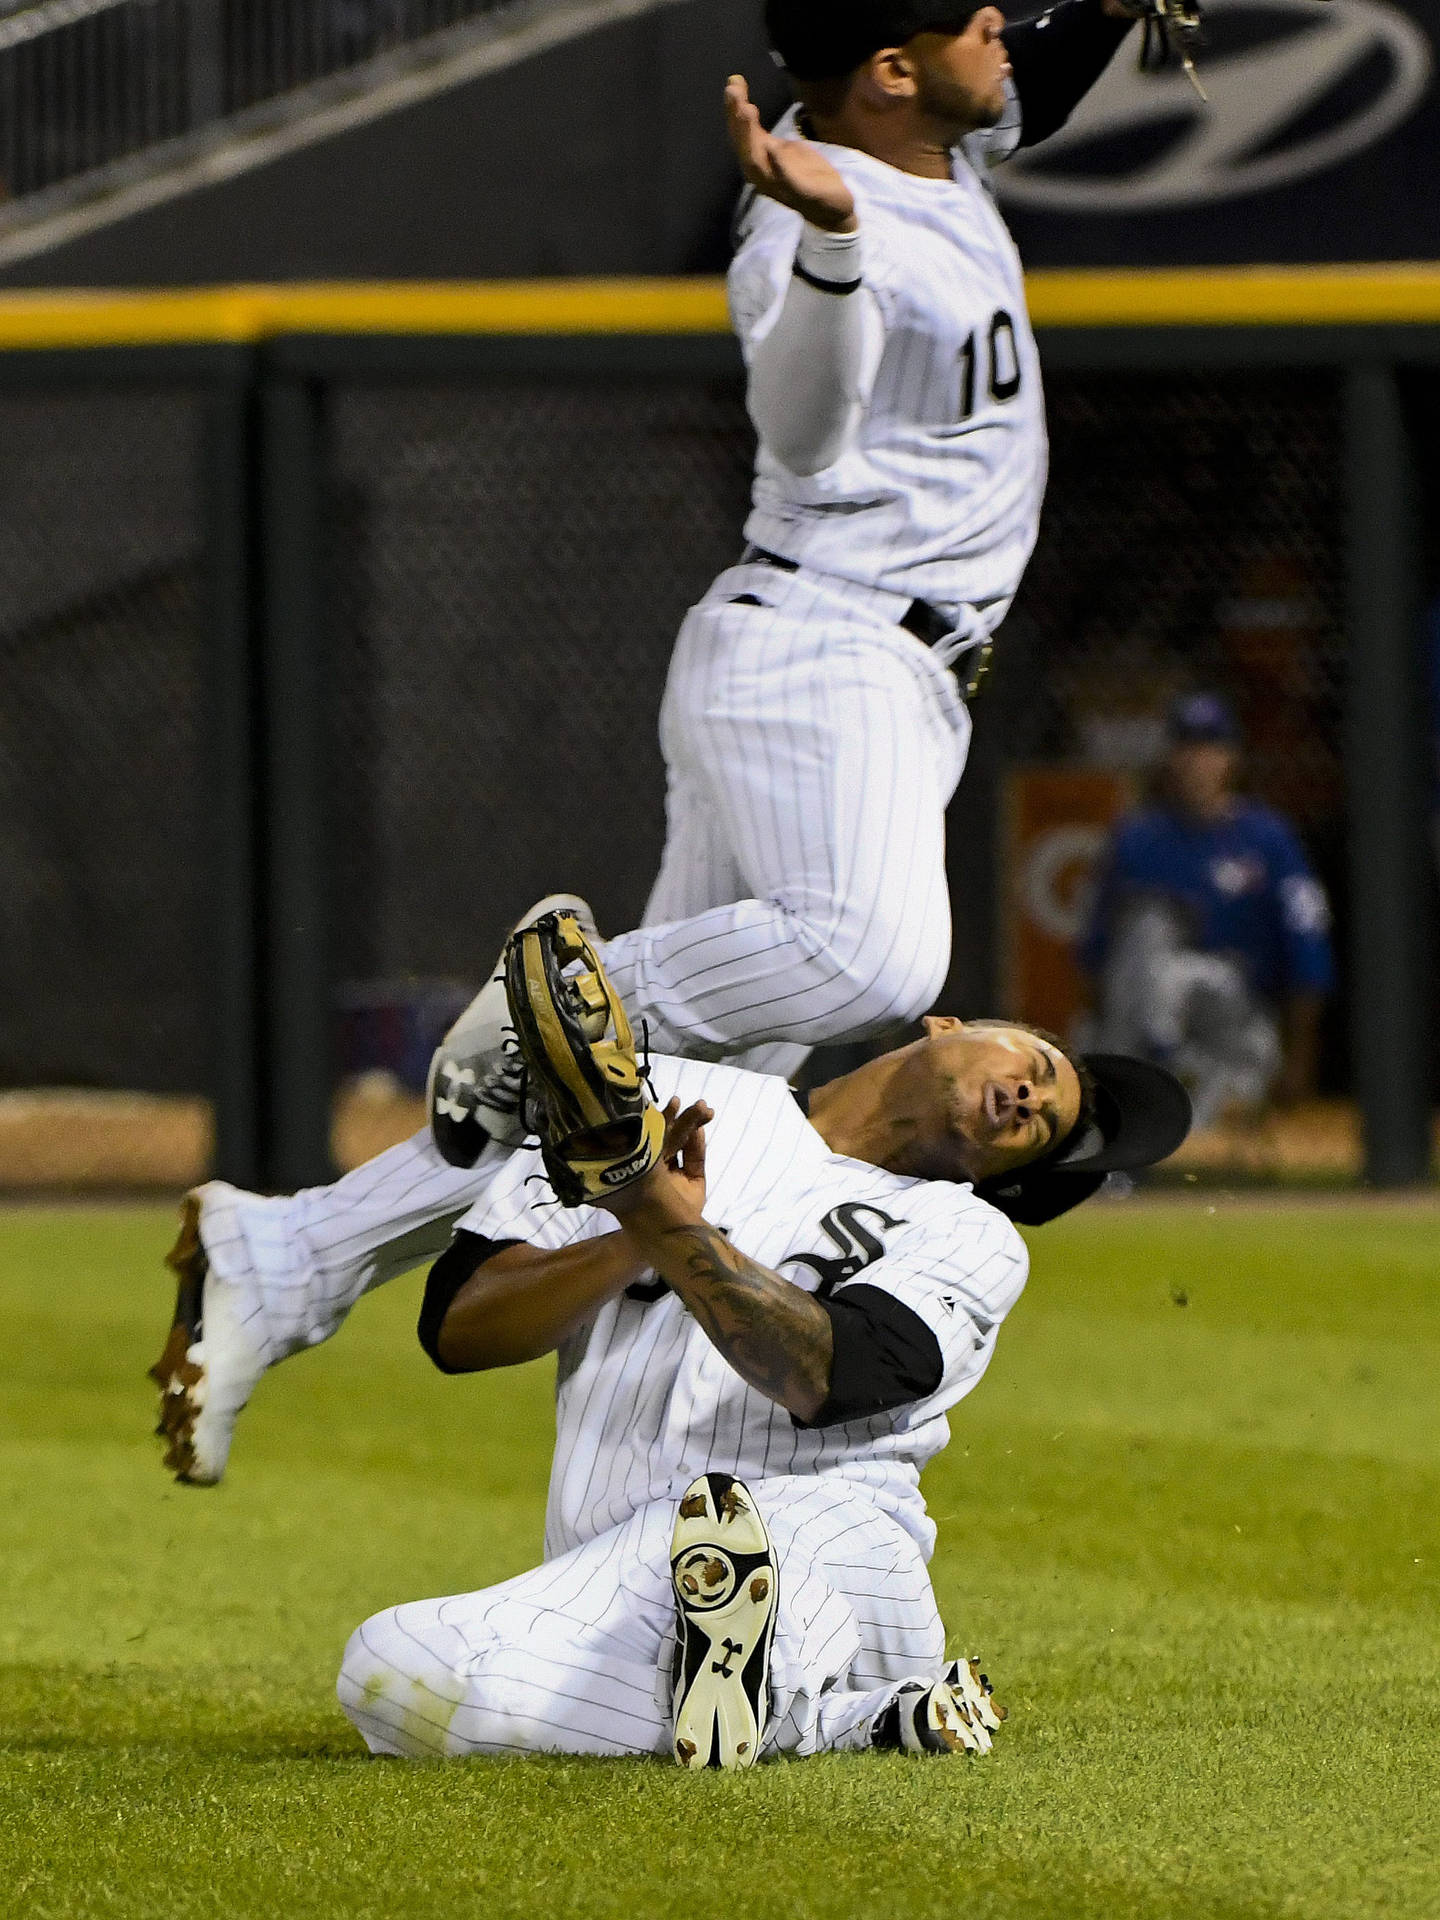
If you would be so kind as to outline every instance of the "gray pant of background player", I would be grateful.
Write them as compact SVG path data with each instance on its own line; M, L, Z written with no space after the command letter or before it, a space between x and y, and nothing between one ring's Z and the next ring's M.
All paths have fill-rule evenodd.
M1228 1106L1258 1107L1266 1098L1281 1067L1281 1042L1276 1019L1251 989L1238 962L1223 954L1203 952L1187 944L1180 915L1165 902L1151 901L1135 905L1118 927L1101 981L1101 1009L1094 1042L1098 1050L1160 1058L1184 1079L1191 1092L1197 1129L1213 1124Z

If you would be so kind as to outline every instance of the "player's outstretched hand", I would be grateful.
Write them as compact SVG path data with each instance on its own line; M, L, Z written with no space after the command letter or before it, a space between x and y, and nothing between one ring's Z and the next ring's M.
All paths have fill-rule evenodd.
M808 222L827 231L854 232L858 224L853 195L837 170L812 142L802 139L778 139L764 129L743 77L732 74L725 88L725 106L729 135L747 183L757 191L800 213Z

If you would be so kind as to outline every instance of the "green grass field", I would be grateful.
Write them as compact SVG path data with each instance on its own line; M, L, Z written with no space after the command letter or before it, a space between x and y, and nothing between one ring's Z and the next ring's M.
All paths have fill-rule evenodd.
M547 1368L458 1382L433 1374L412 1340L415 1278L366 1303L337 1341L267 1377L242 1423L228 1482L216 1491L176 1489L158 1468L144 1367L157 1352L169 1299L156 1266L170 1217L153 1209L0 1212L0 1463L4 1500L0 1718L0 1916L178 1916L730 1916L1160 1920L1160 1916L1440 1916L1440 1212L1430 1206L1297 1204L1268 1211L1220 1200L1206 1205L1100 1207L1036 1234L1033 1282L927 1486L942 1534L934 1573L955 1646L979 1646L1013 1716L988 1761L839 1757L696 1778L653 1762L369 1763L332 1700L333 1675L348 1631L382 1603L492 1583L537 1556L550 1433Z

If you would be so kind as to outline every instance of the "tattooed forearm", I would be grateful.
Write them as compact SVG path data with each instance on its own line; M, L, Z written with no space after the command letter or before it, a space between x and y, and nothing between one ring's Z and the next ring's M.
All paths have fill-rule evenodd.
M834 1340L829 1317L813 1296L736 1250L718 1230L702 1222L670 1227L657 1236L652 1251L657 1268L686 1303L720 1353L748 1383L801 1418L812 1418L829 1395Z

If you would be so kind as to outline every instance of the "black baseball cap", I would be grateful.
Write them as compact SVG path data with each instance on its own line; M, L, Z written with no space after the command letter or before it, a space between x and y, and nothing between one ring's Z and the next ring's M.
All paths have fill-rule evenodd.
M1165 1159L1179 1147L1191 1128L1191 1099L1175 1076L1157 1064L1123 1055L1091 1054L1080 1057L1093 1082L1093 1094L1069 1136L1042 1159L976 1184L976 1192L1018 1224L1039 1225L1059 1216L1097 1191L1111 1171L1137 1171Z
M781 65L798 80L817 80L847 75L880 48L903 45L923 31L960 34L985 0L968 5L959 0L879 0L766 0L765 21L768 38Z

